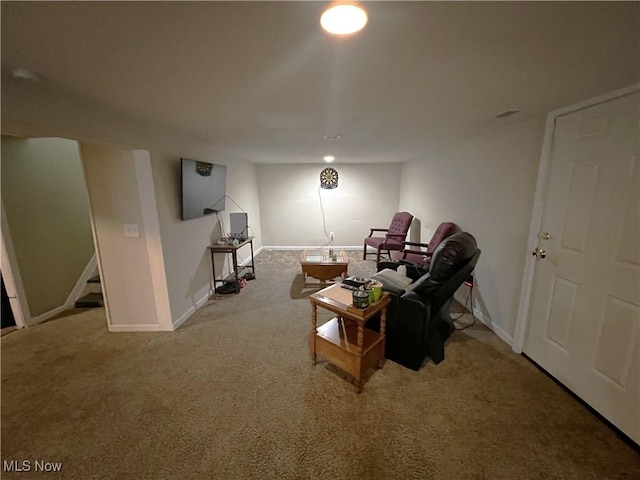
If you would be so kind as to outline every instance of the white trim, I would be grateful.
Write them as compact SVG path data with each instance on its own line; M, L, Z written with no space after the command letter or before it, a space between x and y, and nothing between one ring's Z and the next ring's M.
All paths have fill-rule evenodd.
M203 306L210 298L213 294L213 290L209 290L207 294L197 301L195 305L191 307L173 323L173 328L174 330L178 328L183 324Z
M514 345L513 344L513 337L489 318L484 316L483 312L479 309L477 307L473 307L473 315L482 323L488 328L502 340L510 346ZM461 296L458 291L454 294L454 298L461 304L462 304L466 311L468 311L468 307L465 305L466 299Z
M146 247L151 273L152 287L158 322L161 330L166 331L174 330L171 315L168 288L161 240L161 236L150 155L147 150L133 150L134 165L138 189Z
M4 204L0 204L0 267L14 318L18 328L24 328L32 323L30 312L26 299L26 295L18 266L15 259L16 258L9 227L4 207Z
M266 247L260 247L256 250L254 250L254 259L255 261L255 257ZM250 261L250 257L247 258L247 259L240 262L239 265L239 266L243 266L247 265Z
M60 313L62 313L70 308L65 304L60 306L46 312L35 317L31 317L30 326L41 323Z
M160 325L156 324L143 324L139 325L109 325L107 329L111 332L138 332L161 331Z
M488 328L494 332L497 336L510 346L514 345L513 344L513 337L511 336L504 330L489 318L485 317L482 311L477 308L474 308L473 311L474 316L484 324Z
M86 286L88 281L93 275L96 269L97 265L97 261L95 253L94 253L79 278L77 282L71 291L66 300L64 304L64 308L70 308L75 305L75 301L79 299Z
M640 83L611 92L565 107L550 112L547 117L534 198L530 224L528 245L524 263L524 269L516 319L512 348L517 353L521 353L523 350L529 317L529 313L535 268L535 261L530 254L536 247L541 226L545 199L547 174L549 167L555 122L558 117L624 96L632 94L640 89Z
M209 289L208 293L203 296L200 300L196 301L196 305L191 307L176 320L172 324L174 330L178 329L184 323L193 315L210 299L214 292L212 289ZM254 250L254 260L257 255L266 247L260 247L256 250ZM250 262L250 258L248 258L239 263L239 266L244 266Z

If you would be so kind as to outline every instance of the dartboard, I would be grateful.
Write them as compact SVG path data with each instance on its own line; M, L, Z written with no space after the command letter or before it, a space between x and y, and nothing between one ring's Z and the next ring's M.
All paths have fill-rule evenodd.
M327 167L321 171L320 176L321 187L327 189L332 189L338 187L338 173L334 168Z

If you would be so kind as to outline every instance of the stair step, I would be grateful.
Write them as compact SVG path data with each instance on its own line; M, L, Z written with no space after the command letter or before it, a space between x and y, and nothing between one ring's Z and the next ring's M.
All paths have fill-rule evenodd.
M95 276L87 280L87 283L101 283L100 276L98 275Z
M78 299L75 303L75 308L88 308L103 307L104 303L102 293L90 293Z

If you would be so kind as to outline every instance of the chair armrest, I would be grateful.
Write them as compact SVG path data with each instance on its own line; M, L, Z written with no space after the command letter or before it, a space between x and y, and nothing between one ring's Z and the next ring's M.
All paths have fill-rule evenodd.
M405 241L404 244L405 245L415 246L419 247L423 247L428 248L429 244L427 243L413 242L409 241Z
M420 250L407 249L403 249L402 252L405 253L409 253L416 254L428 257L430 257L434 254L432 253L427 253L426 251Z
M388 230L388 228L370 228L370 232L369 237L371 237L372 236L374 232L387 232Z

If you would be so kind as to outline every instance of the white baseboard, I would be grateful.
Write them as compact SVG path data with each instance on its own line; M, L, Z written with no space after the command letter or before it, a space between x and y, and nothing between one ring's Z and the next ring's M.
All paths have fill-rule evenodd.
M97 262L95 254L94 254L88 263L83 272L80 276L76 284L68 296L64 304L37 316L29 318L26 326L32 326L43 322L58 314L70 309L74 307L75 301L77 300L87 284L87 280L93 275L97 266Z
M141 332L160 331L160 325L156 324L145 324L135 325L129 324L131 325L109 325L107 329L111 332Z
M510 346L514 345L513 344L513 337L489 318L485 317L482 311L477 308L473 308L473 315L479 320L493 332L502 340ZM466 297L462 296L457 291L455 295L454 293L454 298L460 303L467 309L466 301Z
M210 298L214 291L210 290L201 299L197 300L195 305L191 307L172 323L174 331L182 325L204 305ZM254 251L254 257L264 250L304 250L309 249L320 248L322 247L308 246L262 246ZM363 246L334 246L333 249L350 250L361 250ZM244 266L250 262L250 257L243 260L237 265Z
M206 303L211 297L214 293L212 289L210 289L204 296L197 300L195 305L191 307L177 319L172 322L173 330L177 329L182 325ZM238 266L244 266L250 263L250 257L246 259L239 262ZM254 251L254 258L264 249L270 248L268 247L261 247Z
M183 324L199 309L208 301L213 293L210 289L203 297L196 301L195 306L190 307L186 312L173 322L173 329L175 330L179 328Z
M66 305L62 305L42 314L35 317L32 317L29 319L28 326L32 326L41 323L58 314L70 308Z
M75 302L82 294L84 290L87 285L87 281L92 277L94 273L97 268L97 261L95 253L94 253L79 278L77 282L71 291L66 300L64 304L65 308L71 308L74 306Z
M513 337L504 330L494 322L484 316L482 312L479 309L475 308L473 310L475 317L496 334L500 339L504 341L507 345L512 346L513 342Z

